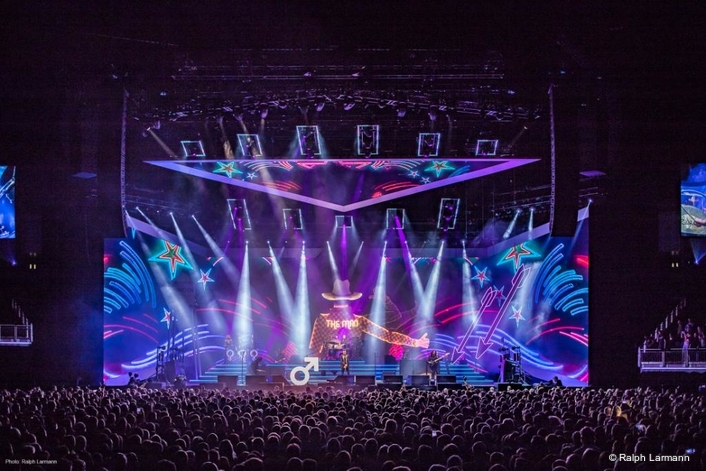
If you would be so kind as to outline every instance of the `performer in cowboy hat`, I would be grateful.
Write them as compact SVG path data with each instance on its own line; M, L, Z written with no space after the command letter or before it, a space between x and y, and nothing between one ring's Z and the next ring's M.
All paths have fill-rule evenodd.
M356 337L366 334L388 343L410 347L429 348L429 339L426 333L417 339L402 333L391 331L375 323L366 317L352 312L349 302L362 298L362 292L351 292L349 280L335 279L333 289L330 293L322 293L323 298L333 302L333 307L326 313L321 313L314 323L310 340L309 349L312 354L324 357L327 353L325 348L328 342L343 336Z

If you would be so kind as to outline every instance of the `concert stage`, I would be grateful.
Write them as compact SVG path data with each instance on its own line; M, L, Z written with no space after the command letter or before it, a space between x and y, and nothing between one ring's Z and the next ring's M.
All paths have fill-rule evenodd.
M588 385L588 210L580 211L575 237L552 237L548 222L523 230L503 227L508 236L481 243L459 233L465 187L472 181L531 164L534 159L451 159L414 158L408 159L280 159L147 161L142 171L168 176L185 185L215 185L219 192L212 205L224 208L218 233L215 221L170 214L167 222L141 208L126 210L127 238L106 240L104 299L104 379L108 385L126 385L129 372L169 385L177 378L191 386L248 388L297 388L322 385L367 386L431 388L426 362L433 350L439 354L440 387L487 387L497 384L506 352L512 349L513 381L546 381L558 375L566 386ZM340 379L340 351L350 353L350 379ZM425 212L434 220L432 228L414 222Z

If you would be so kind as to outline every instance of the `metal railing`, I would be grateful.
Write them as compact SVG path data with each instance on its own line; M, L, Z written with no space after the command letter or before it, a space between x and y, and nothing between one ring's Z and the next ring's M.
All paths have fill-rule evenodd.
M668 369L675 369L706 370L706 348L691 348L687 350L681 349L671 349L665 350L638 348L638 366L641 371L656 371Z
M30 322L29 324L22 324L18 325L8 324L0 324L0 346L30 346L33 342L33 326Z

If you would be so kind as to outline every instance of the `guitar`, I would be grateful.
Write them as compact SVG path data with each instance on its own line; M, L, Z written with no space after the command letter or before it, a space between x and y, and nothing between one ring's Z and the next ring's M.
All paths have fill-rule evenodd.
M445 354L432 360L427 360L427 362L429 365L433 365L437 363L450 354L448 353Z

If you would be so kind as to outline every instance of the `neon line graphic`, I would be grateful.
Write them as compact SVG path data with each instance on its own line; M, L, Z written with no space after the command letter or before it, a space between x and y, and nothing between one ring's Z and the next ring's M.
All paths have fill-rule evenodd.
M495 318L488 331L485 338L480 340L478 345L478 349L476 353L476 359L480 358L491 346L493 342L491 341L492 335L498 327L501 320L505 317L505 313L516 292L523 284L530 270L527 266L523 264L519 267L512 280L510 290L497 313Z
M587 347L588 347L588 342L583 339L582 338L577 336L573 333L559 332L560 335L563 335L568 337L582 344Z
M464 356L467 343L470 339L472 333L486 309L492 304L497 293L494 289L488 288L482 297L481 304L475 317L472 321L458 346L454 346L451 356L451 362L456 363Z
M561 326L555 328L549 329L540 333L526 341L526 344L528 344L540 337L546 334L557 331L568 330L579 330L581 331L585 329L581 327L565 326Z

